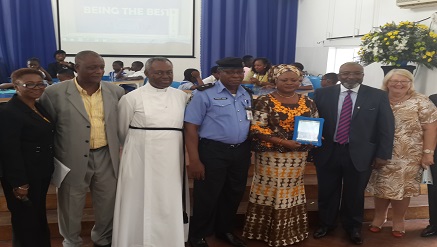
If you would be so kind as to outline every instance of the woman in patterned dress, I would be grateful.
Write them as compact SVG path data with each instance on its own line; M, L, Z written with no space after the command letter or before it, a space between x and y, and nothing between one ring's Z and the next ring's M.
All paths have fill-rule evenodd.
M375 216L369 228L370 231L376 233L381 231L382 225L386 222L388 207L391 203L393 210L393 220L392 236L400 238L405 234L404 221L404 217L410 202L410 198L419 195L421 175L423 169L433 164L433 153L436 144L437 122L437 110L433 103L425 96L414 91L413 82L414 77L409 71L402 69L396 69L389 72L384 78L382 89L387 91L395 119L395 128L394 145L392 157L388 164L378 169L373 169L367 190L374 195L375 209Z
M311 146L301 144L292 140L294 127L294 116L318 117L318 113L314 102L306 96L297 94L295 91L299 86L302 80L301 72L294 66L282 64L275 67L273 75L278 90L270 94L258 97L254 104L254 117L251 128L251 134L254 138L255 164L255 170L243 234L244 237L265 241L270 246L287 246L302 241L308 237L308 228L305 193L303 179L307 154Z

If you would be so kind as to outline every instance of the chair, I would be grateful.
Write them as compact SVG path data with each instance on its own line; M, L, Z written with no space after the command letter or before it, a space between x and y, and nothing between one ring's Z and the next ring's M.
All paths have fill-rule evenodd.
M181 84L181 82L173 81L171 85L170 86L177 89Z
M321 88L321 77L315 76L310 76L307 78L309 78L313 86L313 90L315 91L316 89ZM314 95L314 92L310 92L312 93L308 93L308 97L312 99L313 99Z

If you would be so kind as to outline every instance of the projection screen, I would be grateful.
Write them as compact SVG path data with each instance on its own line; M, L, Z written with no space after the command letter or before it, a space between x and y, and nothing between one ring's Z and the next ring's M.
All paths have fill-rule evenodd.
M155 56L160 55L168 57L194 57L194 0L66 0L58 0L58 25L60 48L64 50L69 54L74 54L83 50L93 50L105 56Z

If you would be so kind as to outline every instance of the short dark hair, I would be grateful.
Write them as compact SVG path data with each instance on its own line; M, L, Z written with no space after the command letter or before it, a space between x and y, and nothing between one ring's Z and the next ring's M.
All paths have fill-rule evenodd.
M336 73L330 72L332 73L328 73L324 75L325 79L330 80L333 85L337 84L338 80L338 77Z
M57 75L63 75L61 74L68 75L74 77L75 77L74 71L70 69L66 68L64 68L60 70L57 73Z
M302 63L296 62L294 63L291 64L291 65L296 67L302 71L304 70L304 65Z
M219 66L215 66L211 67L210 71L211 69L211 74L219 72L218 71Z
M39 63L37 64L40 64L40 60L39 59L35 57L30 57L32 58L27 59L27 63L28 62L34 61Z
M192 81L190 80L194 77L191 74L192 72L197 71L199 70L192 68L188 68L190 69L186 69L184 72L184 79L182 80L187 81Z
M101 58L101 56L97 53L93 51L89 50L85 50L83 51L82 51L76 54L75 58L75 62L76 64L80 64L81 61L85 59L83 58L90 56L97 57Z
M242 57L242 59L244 63L248 62L253 59L253 56L251 55L246 55Z
M56 58L56 55L59 54L65 54L67 53L63 50L58 50L56 51L55 51L53 56Z
M270 62L267 58L263 57L258 57L253 60L252 71L256 73L254 66L255 62L258 61L262 61L266 66L265 70L267 71L270 70L270 69L272 66Z
M143 62L139 61L135 61L131 63L134 65L134 64L140 67L140 69L143 68L144 65Z
M122 61L118 60L117 60L112 63L114 64L119 64L122 68L124 65L124 63Z
M40 79L44 79L43 73L38 70L33 69L29 68L22 68L15 71L11 74L11 79L12 83L16 84L18 82L15 82L25 75L32 74L38 75L42 78Z

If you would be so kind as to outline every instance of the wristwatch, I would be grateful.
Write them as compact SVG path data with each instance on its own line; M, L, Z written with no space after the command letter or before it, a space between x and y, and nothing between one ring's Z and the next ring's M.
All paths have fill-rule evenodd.
M428 154L434 154L434 151L429 149L425 149L424 148L423 153Z

